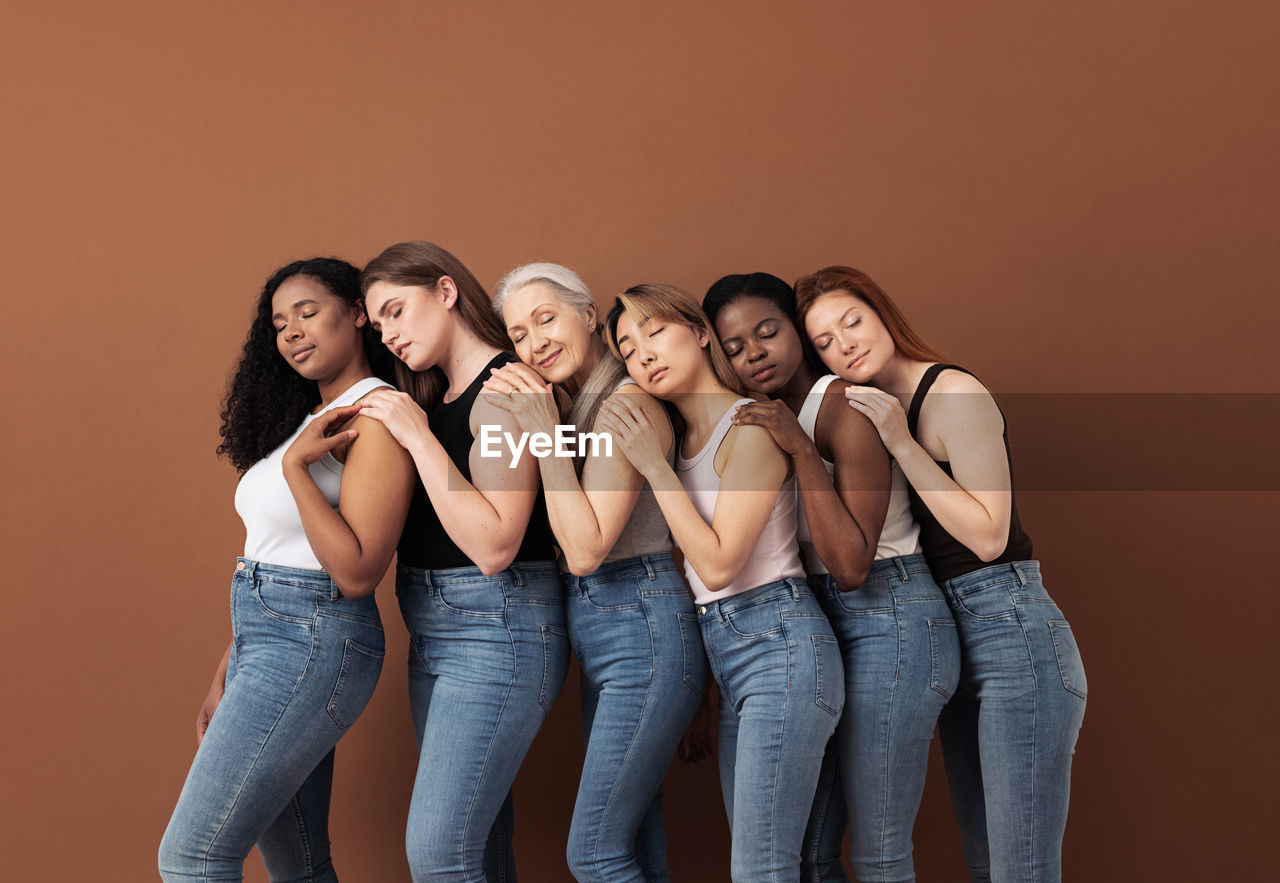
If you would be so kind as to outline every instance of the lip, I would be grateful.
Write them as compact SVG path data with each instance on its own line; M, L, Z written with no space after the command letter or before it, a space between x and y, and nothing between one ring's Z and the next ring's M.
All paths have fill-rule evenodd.
M765 382L772 378L776 372L776 366L772 365L766 365L755 370L751 375L752 380L758 382Z
M849 361L846 366L846 369L851 369L863 362L869 353L869 351L864 351L862 354Z
M545 369L550 367L556 362L563 352L563 349L559 349L554 352L540 361L538 362L539 367Z
M404 361L404 354L411 344L409 342L405 342L396 346L393 351L394 355L401 360Z
M290 357L296 364L306 360L315 349L315 345L307 345L291 350Z
M660 367L650 372L648 376L648 383L652 384L662 379L667 373L668 369L664 367Z

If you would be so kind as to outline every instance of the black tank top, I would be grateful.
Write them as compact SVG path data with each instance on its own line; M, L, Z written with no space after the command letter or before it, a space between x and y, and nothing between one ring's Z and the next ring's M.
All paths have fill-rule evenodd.
M1011 489L1011 506L1009 536L1003 553L995 560L985 562L953 537L943 528L913 488L909 486L910 507L920 527L920 541L934 579L940 584L947 580L993 565L1032 559L1032 541L1022 528L1012 490L1012 462L1009 448L1006 422L1003 435L1006 454L1009 461ZM930 367L923 376L912 398L907 416L909 432L918 442L918 420L925 397L941 372L945 370L956 370L977 377L964 368L949 364L937 364ZM954 477L948 461L935 461L948 477Z
M397 548L399 563L410 567L432 570L471 566L475 565L446 532L419 478L416 483L405 526ZM511 354L500 353L491 360L461 395L449 402L439 400L425 411L430 429L466 480L471 481L469 457L474 440L469 423L470 413L484 381L490 377L490 369L516 360ZM539 492L521 545L514 561L551 561L556 558L543 495Z

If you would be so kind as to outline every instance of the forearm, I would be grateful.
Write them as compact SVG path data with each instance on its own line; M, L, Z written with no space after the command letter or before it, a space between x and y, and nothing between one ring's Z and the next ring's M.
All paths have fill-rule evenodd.
M909 483L943 529L982 560L992 560L1002 553L1007 543L1009 525L1007 517L1001 518L988 506L946 474L923 448L913 440L909 440L892 453Z
M603 534L599 519L591 502L582 487L571 459L556 457L543 457L538 461L550 525L571 572L582 576L595 571L609 551L609 544Z
M503 513L463 475L433 435L422 439L410 451L421 482L447 534L464 554L483 572L490 575L500 572L510 564L519 549L528 525L528 512L518 518L513 516L504 518Z
M855 588L863 583L874 559L876 547L869 533L849 510L833 485L816 447L793 456L797 481L803 500L810 536L817 554L840 588L844 590Z
M300 464L285 464L284 471L285 479L292 493L309 543L318 561L346 597L357 598L369 595L381 580L390 561L390 555L379 555L377 560L366 554L359 539L339 512L332 507L312 478L308 467Z
M234 643L234 639L228 645L215 672L211 685L211 690L215 690L220 693L224 689L229 661L230 652Z
M698 512L689 495L670 466L664 462L645 475L671 531L673 540L708 589L716 592L733 581L744 565L755 540L735 543L724 541Z

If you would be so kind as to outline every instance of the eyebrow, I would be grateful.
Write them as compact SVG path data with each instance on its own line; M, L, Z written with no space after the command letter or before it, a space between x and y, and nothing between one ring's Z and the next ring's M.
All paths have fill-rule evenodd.
M398 300L398 296L393 295L386 301L384 301L377 312L377 317L384 317L392 304Z
M306 305L317 304L318 302L312 299L304 299L294 303L291 308L295 310ZM283 317L281 313L277 312L271 316L271 322Z

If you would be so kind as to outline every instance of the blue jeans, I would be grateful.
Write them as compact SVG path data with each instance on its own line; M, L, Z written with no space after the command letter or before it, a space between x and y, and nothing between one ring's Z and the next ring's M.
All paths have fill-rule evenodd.
M696 608L712 674L720 688L718 748L721 784L732 836L731 875L733 883L799 881L803 835L814 797L825 746L834 731L845 700L844 668L837 640L813 592L802 580L784 579Z
M396 595L410 636L409 690L420 755L405 838L413 880L464 883L503 879L512 865L509 858L493 865L493 849L486 858L486 844L523 759L562 686L569 660L560 577L553 562L517 562L495 576L485 576L475 566L431 571L399 567Z
M924 787L930 745L939 713L956 688L960 670L960 652L956 626L944 595L933 580L923 555L908 555L874 562L865 584L855 591L840 592L828 575L819 596L844 653L846 699L840 724L827 750L805 842L805 881L848 881L839 858L845 824L851 823L851 858L859 883L914 881L911 834Z
M566 613L571 643L579 659L582 675L582 719L587 748L566 853L573 876L579 881L669 881L666 859L666 841L661 812L661 785L678 743L701 702L706 680L706 661L690 594L669 553L614 561L585 577L566 575Z
M1061 880L1061 848L1068 812L1071 761L1086 705L1087 684L1081 658L1070 626L1043 586L1038 561L990 566L947 581L943 587L958 626L963 662L959 689L940 717L939 728L953 802L958 815L968 871L974 881L1049 883Z
M245 859L256 843L272 881L337 881L330 858L327 826L335 744L363 711L379 678L384 654L384 636L374 598L344 599L326 573L263 564L240 558L234 573L231 596L233 644L227 669L226 689L199 747L159 849L159 869L165 881L240 881Z

